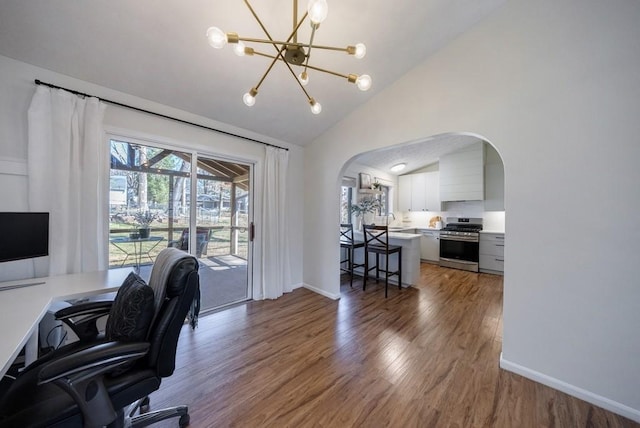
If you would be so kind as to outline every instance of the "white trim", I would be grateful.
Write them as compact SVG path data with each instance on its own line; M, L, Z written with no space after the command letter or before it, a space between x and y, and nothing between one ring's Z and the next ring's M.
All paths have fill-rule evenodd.
M336 294L330 293L325 290L317 288L308 284L303 283L301 286L311 291L333 300L339 300L340 298L340 294ZM297 288L299 287L294 287Z
M28 174L27 164L27 160L23 159L4 157L0 157L0 174L12 175L16 175L27 176Z
M635 421L640 423L640 410L636 409L630 407L607 398L583 389L560 380L504 359L501 352L500 359L500 367L505 370L512 372L570 395Z

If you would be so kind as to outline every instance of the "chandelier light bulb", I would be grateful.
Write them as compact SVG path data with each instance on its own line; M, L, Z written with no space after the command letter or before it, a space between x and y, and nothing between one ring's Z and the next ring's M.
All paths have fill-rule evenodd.
M309 77L307 73L308 72L302 71L298 76L300 83L304 86L306 86L307 85L309 81Z
M366 47L363 43L359 43L355 45L355 47L356 49L354 54L355 58L359 59L363 58L366 54Z
M245 55L245 44L241 41L237 42L239 43L234 44L233 48L236 55L241 57Z
M252 94L248 92L243 95L243 101L245 104L246 105L250 107L254 105L255 103L255 96L251 95Z
M321 23L326 19L328 12L328 5L326 0L310 0L307 7L308 13L310 19L313 24L317 25Z
M372 84L372 80L370 76L365 74L360 76L356 79L356 84L358 88L362 91L366 91L370 89Z
M227 35L220 29L216 27L211 27L207 30L206 35L208 42L213 48L220 49L224 47L227 43Z
M311 107L311 112L316 115L320 113L322 111L322 107L320 103L312 99L311 103L310 101Z

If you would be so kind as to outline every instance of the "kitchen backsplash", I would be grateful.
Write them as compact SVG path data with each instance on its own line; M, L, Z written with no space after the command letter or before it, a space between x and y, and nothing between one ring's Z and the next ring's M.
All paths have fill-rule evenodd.
M396 213L396 220L393 224L401 224L405 226L418 227L427 227L431 218L435 216L441 216L444 222L447 217L474 217L483 218L483 230L503 232L505 229L505 211L496 211L486 212L481 209L479 211L468 206L464 210L437 212L433 211L417 212L410 212ZM465 204L463 205L473 204L473 202L463 202L457 204Z

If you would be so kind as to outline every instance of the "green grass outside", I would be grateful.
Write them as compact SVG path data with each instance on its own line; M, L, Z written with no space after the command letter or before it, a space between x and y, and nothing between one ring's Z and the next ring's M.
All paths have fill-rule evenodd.
M221 217L216 224L205 222L197 225L204 227L225 226L225 229L214 230L207 247L206 257L225 255L231 254L230 235L230 217ZM153 262L160 251L170 245L169 234L166 223L153 222L151 226L150 236L164 238L158 243L154 241L142 242L142 264L149 264ZM133 254L129 256L114 245L109 243L109 267L134 266L135 262ZM125 223L110 223L110 229L109 239L120 237L129 237L129 233L135 233L138 229L136 225ZM246 258L248 254L248 232L239 233L236 256ZM188 226L174 223L172 240L179 240L183 229ZM118 243L118 245L126 251L132 254L134 243Z

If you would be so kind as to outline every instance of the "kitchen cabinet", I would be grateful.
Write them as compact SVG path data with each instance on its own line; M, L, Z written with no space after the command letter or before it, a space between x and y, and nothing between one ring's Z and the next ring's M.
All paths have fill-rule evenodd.
M418 174L411 174L411 211L426 211L426 176L423 172Z
M504 257L505 237L504 233L498 233L480 232L479 253L479 270L486 273L503 274L504 270Z
M399 195L398 198L398 207L399 211L440 211L440 205L438 171L405 175L398 178Z
M411 183L411 175L404 175L398 177L398 210L402 212L411 211L411 192L412 188Z
M436 230L418 229L417 231L421 234L420 243L420 250L421 259L426 261L437 262L439 261L439 245L440 247L439 236L440 232Z
M483 142L479 142L460 150L440 157L439 164L439 173L440 197L441 201L457 201L480 200L484 200L484 165L485 151Z
M426 183L425 182L426 196L426 207L427 211L441 211L441 200L440 196L439 175L439 171L429 172L425 173Z

